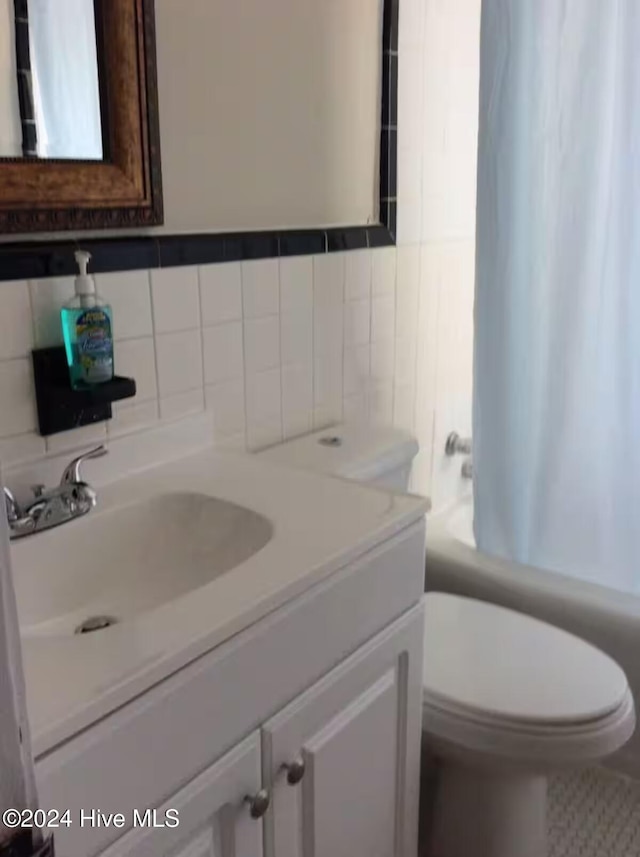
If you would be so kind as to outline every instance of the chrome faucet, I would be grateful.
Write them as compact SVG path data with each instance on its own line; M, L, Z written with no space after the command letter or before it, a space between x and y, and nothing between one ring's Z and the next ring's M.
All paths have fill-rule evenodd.
M456 432L451 432L447 438L445 446L445 454L449 457L459 454L470 455L472 451L472 438L463 438Z
M462 454L468 457L463 462L461 468L461 475L463 479L473 480L473 465L471 456L472 450L472 438L463 438L456 432L451 432L447 438L445 446L445 456L452 457L458 454Z
M47 491L43 485L37 485L32 488L34 499L22 507L18 503L9 489L4 488L5 504L11 540L18 539L62 524L86 514L95 507L97 499L95 490L82 479L81 467L84 461L102 456L107 453L106 447L102 445L73 459L63 472L59 486Z
M7 518L10 524L14 522L19 518L20 514L19 506L12 492L6 487L4 487L4 494Z

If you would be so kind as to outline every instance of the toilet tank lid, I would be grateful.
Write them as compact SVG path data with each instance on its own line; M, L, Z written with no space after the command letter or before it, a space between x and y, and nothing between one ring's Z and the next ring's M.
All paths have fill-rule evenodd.
M419 450L418 442L409 432L392 427L372 426L339 425L283 443L259 453L268 460L294 467L365 482L370 481L399 468L409 466Z

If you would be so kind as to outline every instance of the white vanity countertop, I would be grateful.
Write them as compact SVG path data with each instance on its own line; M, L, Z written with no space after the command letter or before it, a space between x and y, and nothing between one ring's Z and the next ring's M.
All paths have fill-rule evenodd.
M89 635L27 636L23 639L28 705L35 756L47 751L295 597L378 544L421 518L427 510L427 501L414 496L388 494L362 485L277 466L256 457L209 450L142 472L101 488L98 493L99 506L92 516L160 494L183 491L207 494L255 511L269 519L275 530L270 541L257 553L228 572L166 604L98 632ZM84 526L82 518L59 529Z

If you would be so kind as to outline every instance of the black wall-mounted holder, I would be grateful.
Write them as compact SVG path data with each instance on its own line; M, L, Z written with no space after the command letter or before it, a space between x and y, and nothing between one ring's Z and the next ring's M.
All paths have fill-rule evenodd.
M112 380L80 390L72 389L64 346L57 346L43 349L37 349L32 352L37 409L40 435L45 436L110 419L112 415L111 402L133 397L136 392L136 381L127 377L114 376Z

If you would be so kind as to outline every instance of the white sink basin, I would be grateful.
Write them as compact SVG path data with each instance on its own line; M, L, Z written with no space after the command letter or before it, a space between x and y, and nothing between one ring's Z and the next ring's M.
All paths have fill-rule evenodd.
M109 617L119 623L151 610L209 583L244 562L263 548L272 539L273 527L266 517L235 504L199 493L177 492L157 495L140 502L102 512L98 511L49 531L29 537L13 545L12 554L15 587L22 633L27 636L72 635L84 621L96 617Z
M151 466L141 436L132 435L105 469L101 484L96 464L97 508L84 517L51 530L13 542L11 550L34 752L40 756L160 681L306 593L384 542L423 520L427 504L419 498L382 492L361 485L267 463L259 458L203 447L192 454ZM118 620L113 627L78 636L73 631L89 618L108 615ZM170 427L170 445L184 441L184 424ZM122 466L127 470L133 458L142 462L140 471L111 478ZM25 487L41 475L27 471L15 482ZM200 427L208 442L212 429L206 414Z

